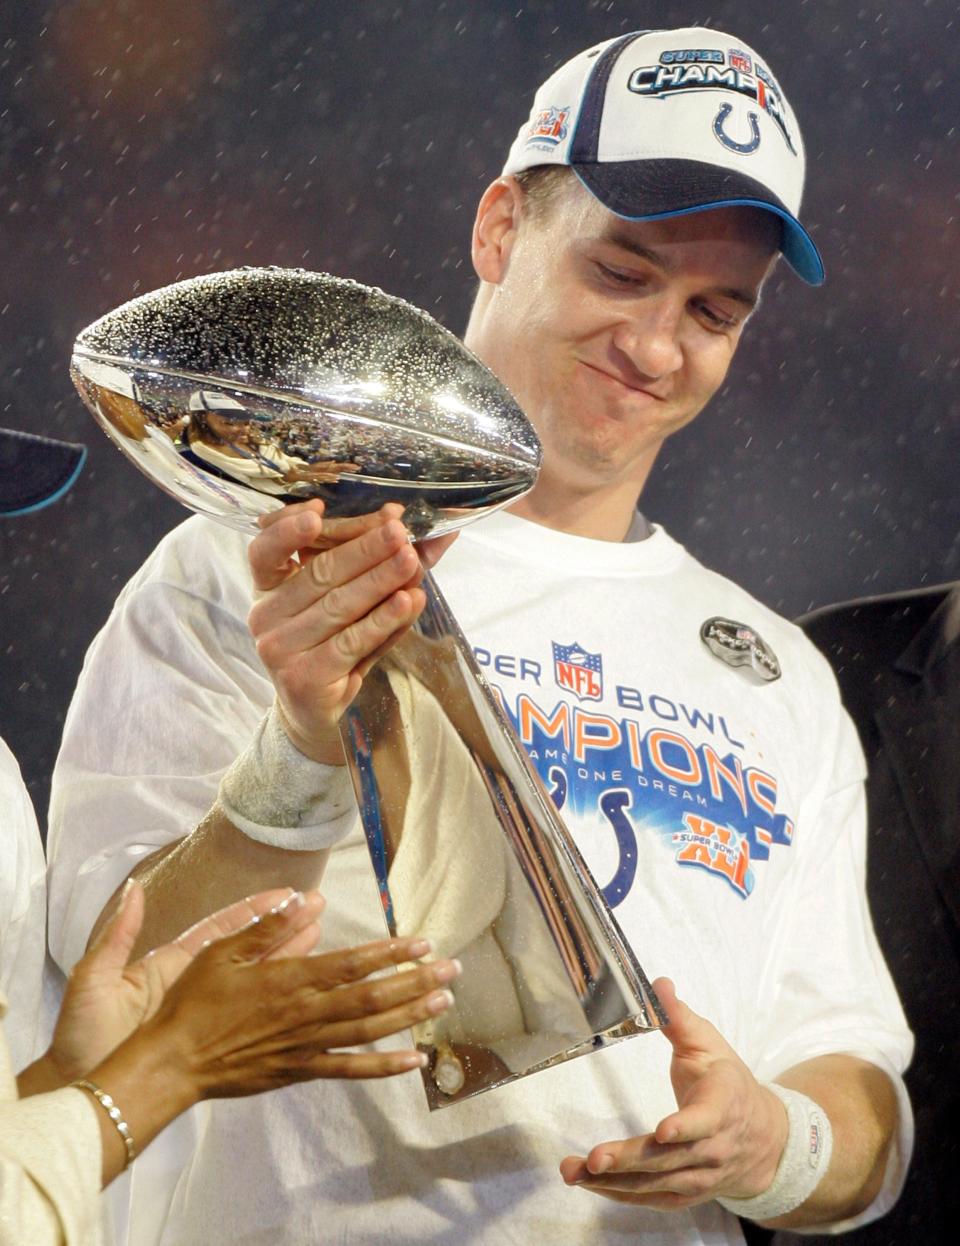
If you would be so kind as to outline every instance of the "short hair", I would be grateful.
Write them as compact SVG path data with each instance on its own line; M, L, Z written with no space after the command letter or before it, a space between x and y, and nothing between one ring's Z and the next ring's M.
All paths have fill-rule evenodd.
M544 219L570 186L574 173L568 165L538 165L513 175L522 190L532 216L538 219Z

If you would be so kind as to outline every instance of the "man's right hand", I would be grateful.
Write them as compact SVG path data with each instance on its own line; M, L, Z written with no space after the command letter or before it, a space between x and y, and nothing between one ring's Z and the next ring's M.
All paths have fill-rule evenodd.
M420 586L424 564L431 567L454 539L454 534L413 547L401 519L402 506L389 503L375 513L351 519L325 520L322 500L289 505L260 519L261 531L249 546L249 559L258 598L247 619L260 656L274 684L285 728L294 746L311 759L328 764L344 763L337 725L373 662L405 633L425 607L425 596Z

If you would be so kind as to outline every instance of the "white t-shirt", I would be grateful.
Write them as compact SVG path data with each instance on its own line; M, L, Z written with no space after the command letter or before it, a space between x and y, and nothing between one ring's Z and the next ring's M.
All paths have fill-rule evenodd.
M799 632L726 580L704 569L659 528L645 541L621 545L568 536L500 513L463 532L437 570L437 580L531 753L647 974L670 974L684 1000L718 1027L761 1079L822 1053L847 1051L873 1061L892 1075L901 1095L901 1131L874 1216L896 1196L910 1145L910 1114L899 1078L912 1043L873 933L864 896L863 761L827 665ZM134 1246L236 1241L248 1246L335 1242L627 1243L730 1243L742 1240L737 1221L714 1203L672 1215L626 1207L562 1185L557 1164L599 1142L648 1132L674 1108L667 1041L652 1033L430 1114L417 1076L366 1083L316 1083L249 1100L203 1106L134 1168L130 1214ZM124 592L87 660L66 727L51 808L51 948L64 967L75 961L103 904L140 856L191 830L214 798L220 774L247 741L273 696L244 624L251 600L243 535L194 517L165 539ZM325 880L327 941L330 947L381 936L384 923L360 828L332 854ZM700 624L716 615L760 632L780 660L783 678L760 686L707 651L700 639ZM176 1169L191 1141L196 1146L179 1177Z

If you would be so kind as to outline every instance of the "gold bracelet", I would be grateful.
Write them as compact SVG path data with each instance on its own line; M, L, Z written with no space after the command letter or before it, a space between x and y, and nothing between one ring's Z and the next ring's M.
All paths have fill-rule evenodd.
M131 1131L120 1110L110 1095L88 1080L80 1079L69 1084L73 1087L82 1089L91 1093L107 1114L123 1140L126 1150L127 1159L125 1169L136 1157L137 1153Z

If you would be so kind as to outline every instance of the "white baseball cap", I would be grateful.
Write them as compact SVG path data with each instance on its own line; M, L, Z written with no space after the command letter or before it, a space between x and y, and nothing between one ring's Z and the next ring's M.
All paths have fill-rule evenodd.
M762 58L735 37L705 27L629 33L587 49L559 68L537 91L529 118L512 145L503 174L512 174L543 165L569 165L589 191L615 214L626 219L655 220L718 207L753 206L773 213L782 220L781 250L788 263L807 282L816 286L824 280L823 264L815 244L798 220L806 162L799 126L779 84Z

